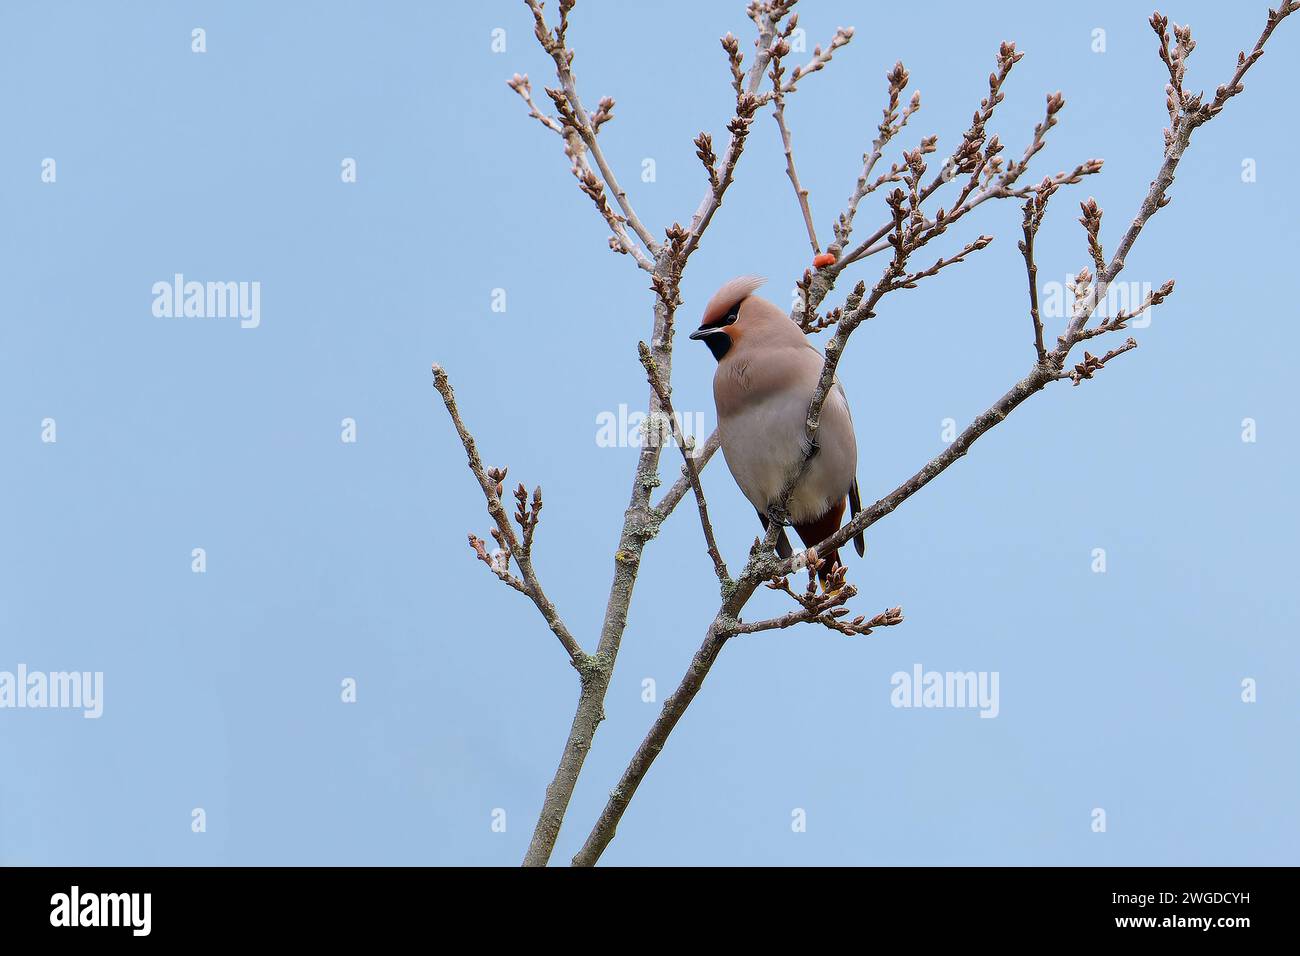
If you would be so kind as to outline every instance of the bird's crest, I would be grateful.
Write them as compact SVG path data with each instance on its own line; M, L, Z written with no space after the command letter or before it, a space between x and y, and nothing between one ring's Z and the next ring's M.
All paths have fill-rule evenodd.
M701 323L702 327L711 325L721 321L733 308L764 284L765 278L757 276L739 276L725 283L709 301L705 308Z

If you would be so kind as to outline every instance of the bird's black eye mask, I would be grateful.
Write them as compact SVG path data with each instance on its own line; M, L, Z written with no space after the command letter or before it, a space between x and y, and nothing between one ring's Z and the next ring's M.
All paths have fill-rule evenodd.
M739 303L719 320L701 327L689 336L691 339L704 341L717 361L720 361L725 355L733 344L731 337L722 330L727 326L734 324L738 319Z
M737 321L738 317L739 304L737 304L721 319L708 327L713 328L718 328L731 325Z

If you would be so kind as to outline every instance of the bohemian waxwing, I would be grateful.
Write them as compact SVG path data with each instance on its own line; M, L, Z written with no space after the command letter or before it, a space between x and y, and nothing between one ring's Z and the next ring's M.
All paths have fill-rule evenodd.
M752 294L765 280L748 276L727 281L706 306L701 325L689 338L704 341L719 363L713 381L721 447L730 471L766 529L786 480L802 463L807 445L805 426L807 411L823 368L823 356L779 307ZM861 509L856 477L857 446L844 387L837 380L821 411L815 454L787 509L790 522L806 546L812 547L840 528L847 498L851 516ZM792 555L790 544L783 528L777 541L777 552L782 558ZM825 562L820 575L824 580L839 559L838 552L820 556ZM859 556L866 551L861 532L853 539Z

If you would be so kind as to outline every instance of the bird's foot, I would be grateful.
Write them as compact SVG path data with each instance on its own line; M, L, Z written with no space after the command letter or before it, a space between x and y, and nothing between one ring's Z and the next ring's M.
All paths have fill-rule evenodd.
M778 505L771 505L767 510L766 515L769 521L781 527L790 527L792 523L789 513Z

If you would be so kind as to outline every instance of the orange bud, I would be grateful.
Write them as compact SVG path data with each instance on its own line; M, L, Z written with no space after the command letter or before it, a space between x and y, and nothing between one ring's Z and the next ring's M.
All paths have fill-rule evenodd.
M814 268L823 268L832 265L836 262L836 256L828 252L817 254L813 261Z

